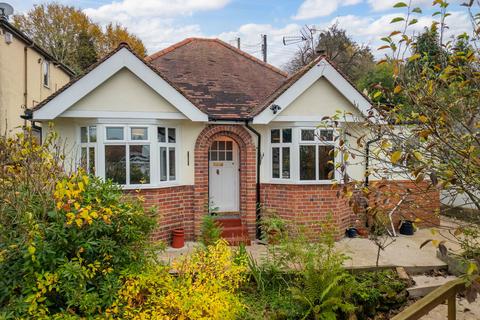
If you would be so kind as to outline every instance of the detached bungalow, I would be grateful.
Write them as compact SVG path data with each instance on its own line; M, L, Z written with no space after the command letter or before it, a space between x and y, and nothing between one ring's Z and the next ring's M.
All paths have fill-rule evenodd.
M325 219L330 212L340 233L351 223L351 210L332 187L331 162L343 161L341 153L334 160L335 136L344 132L317 126L323 117L333 115L337 109L357 115L351 119L361 119L370 107L370 103L327 59L319 58L290 78L282 71L217 39L190 38L143 59L132 52L127 45L121 45L79 78L74 80L36 107L32 116L34 121L54 122L56 131L68 142L75 165L85 167L91 174L116 181L127 189L141 189L148 206L157 205L159 216L155 238L168 239L175 228L184 226L187 239L192 240L199 236L202 217L214 208L221 214L234 215L241 225L240 230L232 230L230 237L239 236L256 239L258 208L275 210L283 218L312 225ZM355 179L363 179L364 166L348 165L348 174Z

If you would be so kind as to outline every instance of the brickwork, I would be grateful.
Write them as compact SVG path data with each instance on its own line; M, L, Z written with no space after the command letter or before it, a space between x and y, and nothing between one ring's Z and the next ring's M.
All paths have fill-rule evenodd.
M394 224L398 228L400 219L404 219L408 220L417 221L416 224L422 227L438 226L440 222L439 214L440 208L440 194L437 189L429 188L429 184L425 182L417 184L412 181L405 180L399 181L387 181L383 180L371 182L370 188L376 191L374 196L371 196L369 200L370 205L374 205L375 203L387 213L399 203L403 195L409 194L402 203L393 216Z
M195 147L195 175L194 198L194 232L196 236L200 236L200 228L203 215L208 214L208 203L209 199L208 188L209 173L208 154L209 147L214 139L220 137L228 137L234 140L237 144L239 148L240 158L240 215L242 220L242 224L246 225L251 239L255 239L256 177L256 148L252 140L250 133L242 125L209 125L198 136Z
M263 210L272 210L289 223L294 223L304 227L305 231L313 238L317 238L320 234L321 224L326 223L330 217L332 223L337 237L341 237L344 233L345 229L349 226L351 218L351 210L344 199L337 197L338 190L332 189L332 185L313 185L291 184L261 184L261 203Z
M185 228L185 239L189 241L194 240L193 207L193 186L177 186L171 187L140 190L139 194L145 199L144 205L147 210L153 207L156 208L157 227L153 233L152 240L163 240L170 243L173 229L181 227ZM137 194L137 191L131 193Z

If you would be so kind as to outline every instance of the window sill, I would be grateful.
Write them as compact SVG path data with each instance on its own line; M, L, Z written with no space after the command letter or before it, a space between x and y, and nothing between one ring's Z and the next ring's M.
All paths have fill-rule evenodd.
M181 186L181 184L177 182L170 182L172 183L164 184L155 184L157 185L151 184L129 185L122 185L122 189L125 190L143 190L154 189L165 188Z
M305 181L299 180L289 180L283 179L285 180L279 179L271 179L271 180L266 182L266 183L273 184L279 184L300 185L330 185L335 183L337 181L333 180L309 180Z

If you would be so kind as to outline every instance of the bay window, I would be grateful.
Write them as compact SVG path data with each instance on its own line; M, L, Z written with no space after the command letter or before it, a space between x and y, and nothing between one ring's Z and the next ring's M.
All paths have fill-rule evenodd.
M296 127L291 128L286 128L272 129L270 132L271 175L272 180L284 180L284 181L312 183L319 182L328 182L335 178L335 152L334 133L333 129L306 128Z

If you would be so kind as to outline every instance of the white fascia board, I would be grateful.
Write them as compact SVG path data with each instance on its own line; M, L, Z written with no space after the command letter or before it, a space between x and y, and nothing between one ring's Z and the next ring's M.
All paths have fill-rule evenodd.
M185 115L179 112L128 112L106 111L92 111L86 110L70 111L68 110L59 115L59 117L74 118L114 118L125 119L123 118L132 119L188 119Z
M321 60L301 77L283 93L270 104L274 104L278 105L282 108L275 114L268 107L259 114L253 118L253 124L267 124L276 118L280 116L283 111L296 99L312 85L316 81L322 77L324 77L349 101L365 116L368 116L368 111L371 106L370 102L361 94L329 63L325 60Z
M128 69L169 102L189 119L193 121L199 121L204 122L208 121L208 116L201 111L180 93L128 50L123 48L98 66L50 101L41 108L33 113L33 120L50 120L54 119L63 113L70 107L97 87L124 67Z

